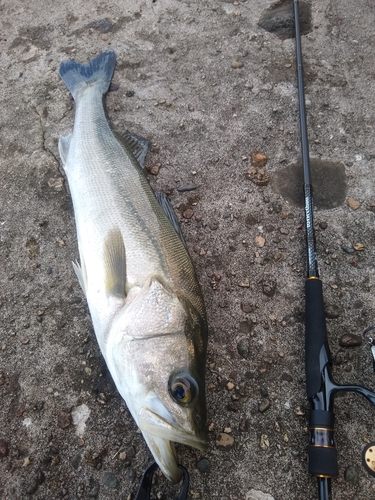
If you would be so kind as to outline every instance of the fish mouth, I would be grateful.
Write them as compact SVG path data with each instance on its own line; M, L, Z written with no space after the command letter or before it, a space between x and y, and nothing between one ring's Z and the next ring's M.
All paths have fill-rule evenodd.
M181 480L182 474L178 466L176 453L174 444L175 442L191 446L204 451L208 445L205 436L201 437L192 432L188 431L178 424L178 422L169 414L167 418L163 417L147 408L142 408L138 424L145 440L156 461L164 475L173 483L177 483Z

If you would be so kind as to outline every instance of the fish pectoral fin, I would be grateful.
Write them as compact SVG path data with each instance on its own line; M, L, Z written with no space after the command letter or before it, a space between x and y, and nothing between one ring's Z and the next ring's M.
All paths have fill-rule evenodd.
M177 216L170 202L167 197L164 193L158 191L154 191L155 196L164 212L167 216L173 227L179 236L186 249L187 246L182 233Z
M77 260L76 262L72 262L73 268L76 275L78 279L80 285L85 295L86 295L86 291L87 287L86 284L87 282L86 275L82 267L79 264Z
M61 136L59 137L58 148L60 157L64 166L66 163L69 151L71 141L72 137L72 133L71 133L66 136Z
M142 168L145 168L145 158L147 154L150 145L150 141L146 139L131 133L127 131L123 139L125 145L131 152L137 160Z
M105 282L106 294L109 296L114 296L122 298L125 298L126 294L125 290L126 282L126 258L125 247L121 231L117 228L112 228L107 235L104 244L103 257L105 269Z

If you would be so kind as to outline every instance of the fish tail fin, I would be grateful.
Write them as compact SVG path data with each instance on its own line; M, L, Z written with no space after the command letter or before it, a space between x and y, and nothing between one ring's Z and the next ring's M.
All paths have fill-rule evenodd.
M63 61L60 65L59 72L60 76L76 101L77 92L83 91L89 86L94 85L98 87L103 95L108 90L116 62L116 55L114 51L105 51L97 56L88 63L83 64L73 60L69 60Z

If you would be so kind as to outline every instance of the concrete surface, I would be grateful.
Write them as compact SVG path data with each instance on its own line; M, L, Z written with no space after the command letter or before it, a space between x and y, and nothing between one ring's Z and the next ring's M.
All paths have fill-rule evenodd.
M0 232L0 398L0 497L6 499L133 498L151 455L106 371L92 329L87 307L70 262L78 257L72 206L57 152L57 137L72 130L74 105L58 74L59 61L72 57L83 62L109 47L117 51L118 63L113 82L120 87L106 96L108 112L116 131L130 130L151 139L153 146L146 162L149 168L161 163L159 174L150 178L154 186L168 193L182 221L182 227L203 288L210 326L207 376L210 448L204 453L178 445L179 460L189 469L191 480L190 499L245 499L255 491L278 500L317 499L316 480L307 474L307 402L305 394L303 321L305 264L303 214L292 193L301 188L292 171L300 156L294 42L263 30L258 23L265 10L275 5L271 0L238 2L177 0L28 2L4 0L1 4ZM338 344L343 333L359 334L375 321L374 286L374 211L375 105L374 66L375 8L371 0L319 0L311 4L311 30L303 39L311 157L338 165L341 201L315 211L317 246L328 313L328 328L336 381L356 381L375 388L371 354L365 338L360 346L346 349ZM333 481L333 499L374 499L375 482L360 465L364 443L375 439L375 408L352 394L335 400L339 477ZM263 169L271 181L262 187L248 177L253 151L268 157ZM167 500L177 495L177 489L158 476L153 495ZM197 190L179 193L175 188L195 183ZM319 189L328 200L327 183L320 181ZM220 432L229 435L224 443L217 440ZM317 183L325 171L322 167L315 174Z

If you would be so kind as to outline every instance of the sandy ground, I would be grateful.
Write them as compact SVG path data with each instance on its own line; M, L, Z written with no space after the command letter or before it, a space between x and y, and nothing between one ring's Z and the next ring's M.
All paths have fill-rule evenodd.
M190 499L317 499L316 480L307 474L307 402L305 393L303 321L305 264L303 214L297 199L302 187L294 166L300 156L294 41L265 31L257 23L273 1L165 0L76 1L55 2L4 0L0 6L1 77L0 236L0 395L0 497L5 499L106 498L132 499L151 456L105 368L94 334L86 304L70 263L78 257L72 206L57 151L58 136L72 130L74 105L58 74L59 61L72 57L83 62L109 47L117 52L118 62L113 81L120 87L107 95L108 112L116 131L130 130L151 140L153 148L146 161L149 168L161 163L158 175L150 175L152 185L168 194L181 219L182 228L203 288L209 319L209 346L207 377L210 448L204 453L178 445L179 460L189 469L191 481ZM303 38L311 157L317 160L314 179L317 186L316 237L328 316L329 337L337 382L356 381L375 388L371 354L365 339L357 348L340 347L339 340L344 333L358 334L375 321L374 286L374 215L375 101L374 68L375 7L372 0L320 0L312 3L310 32ZM335 500L374 499L375 483L360 464L364 443L375 439L374 408L362 398L352 395L338 398L335 404L339 475L332 483ZM172 499L178 491L159 476L153 493L157 498ZM267 156L267 163L261 169L250 164L254 151ZM247 172L258 168L259 177L270 181L264 187L251 181ZM218 444L218 434L225 431L231 438L225 450ZM178 192L178 187L194 184L196 191Z

